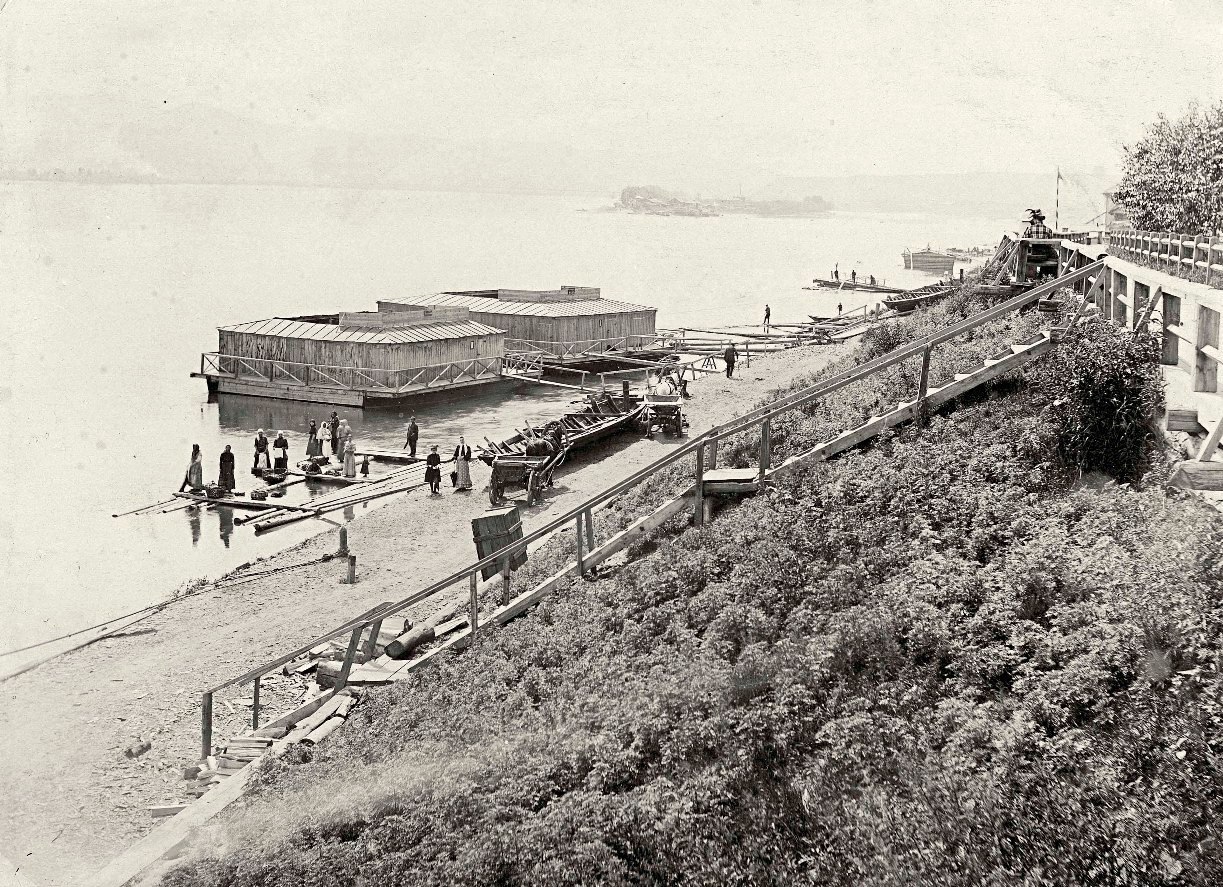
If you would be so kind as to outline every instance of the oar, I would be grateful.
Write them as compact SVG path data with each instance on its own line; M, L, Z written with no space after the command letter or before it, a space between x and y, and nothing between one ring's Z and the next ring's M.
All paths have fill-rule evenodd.
M172 499L150 505L147 505L127 512L112 514L113 518L132 515L142 511L146 511L174 503L176 499Z

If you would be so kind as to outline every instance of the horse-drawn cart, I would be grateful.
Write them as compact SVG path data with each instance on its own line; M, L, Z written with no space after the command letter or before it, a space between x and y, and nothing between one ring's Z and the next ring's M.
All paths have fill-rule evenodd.
M492 461L492 471L488 488L490 501L495 506L506 502L505 491L509 485L521 485L526 491L526 502L528 506L543 498L545 488L551 485L552 472L563 462L568 448L559 440L559 435L549 437L542 437L528 442L525 453L504 453L495 455Z

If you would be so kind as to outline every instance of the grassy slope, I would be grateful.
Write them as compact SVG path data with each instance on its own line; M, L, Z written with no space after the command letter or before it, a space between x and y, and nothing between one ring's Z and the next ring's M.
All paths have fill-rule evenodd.
M367 696L352 724L318 749L275 766L248 807L217 828L217 857L192 861L167 877L169 885L308 884L873 883L1032 883L1203 882L1223 876L1215 834L1220 814L1220 629L1223 625L1223 527L1213 513L1154 489L1070 489L1056 459L1056 430L1042 387L1014 379L950 413L786 480L775 492L728 510L703 529L667 527L612 577L570 584L526 618L404 684ZM774 439L784 456L864 416L916 368L904 367L783 422ZM970 364L1036 323L1019 317L938 358L934 379ZM966 307L952 304L893 331L908 337ZM645 491L599 517L609 530L626 521ZM531 570L546 573L564 551L538 557ZM677 472L652 482L652 492L684 482Z

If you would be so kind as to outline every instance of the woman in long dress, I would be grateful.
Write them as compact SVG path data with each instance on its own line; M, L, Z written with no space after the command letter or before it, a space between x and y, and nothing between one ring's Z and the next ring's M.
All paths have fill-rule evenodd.
M288 470L288 442L284 431L280 431L273 444L273 449L275 453L274 469L278 471Z
M198 444L193 444L191 460L179 492L189 489L193 491L200 489L204 486L203 479L202 454Z
M425 461L426 465L425 480L429 485L431 495L440 495L440 486L441 476L440 465L442 460L439 454L437 445L431 445L430 452Z
M462 435L453 455L457 477L455 486L457 491L470 491L472 487L470 468L470 463L472 456L472 449L466 445Z
M338 435L339 452L342 456L345 451L347 442L352 439L353 435L347 420L340 420Z
M259 428L254 444L254 463L253 472L259 472L265 470L270 470L271 466L269 454L269 442L265 435L263 430Z
M235 458L230 446L226 445L224 451L220 456L219 461L219 469L218 484L223 490L232 491L236 488L235 471Z
M328 459L327 450L330 440L330 428L328 423L324 421L317 431L317 455Z
M343 469L343 476L347 478L354 478L356 475L355 444L349 436L345 441L344 446Z
M321 453L320 446L321 442L318 436L318 429L316 421L311 420L309 424L306 452L307 459L311 459Z

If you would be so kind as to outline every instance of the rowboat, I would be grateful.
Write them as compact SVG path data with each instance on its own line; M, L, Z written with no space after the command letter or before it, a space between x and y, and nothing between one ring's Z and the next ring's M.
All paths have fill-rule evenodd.
M905 313L933 303L948 295L952 288L945 284L934 284L908 291L896 295L891 295L884 299L883 304L899 313Z
M566 451L590 445L632 426L645 408L640 398L631 396L627 398L600 393L588 396L586 407L580 411L566 414L545 424L542 428L526 428L501 442L486 441L487 446L479 447L478 458L491 467L498 456L525 456L529 444L546 436L552 429L559 428Z

